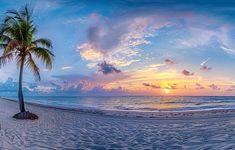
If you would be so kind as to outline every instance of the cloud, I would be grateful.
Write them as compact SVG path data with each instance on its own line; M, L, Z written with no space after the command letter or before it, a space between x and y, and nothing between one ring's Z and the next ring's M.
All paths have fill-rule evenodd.
M43 69L40 71L45 72L49 72L49 69Z
M207 59L200 64L202 66L203 66L208 62L210 58Z
M188 76L193 76L195 74L193 73L188 72L190 71L184 70L183 70L182 73L183 75Z
M99 20L101 16L97 13L94 12L90 14L89 19L95 20Z
M166 89L174 89L172 90L178 89L177 85L179 85L175 83L171 84L169 83L163 88Z
M31 89L33 91L45 93L50 93L54 91L55 89L55 87L51 86L41 85L36 86L35 88Z
M200 70L203 71L209 71L213 68L203 65L205 66L201 66Z
M166 59L164 60L165 64L172 65L170 64L174 64L176 63L172 60L170 59Z
M200 70L204 71L208 71L212 69L212 68L207 66L206 64L209 60L211 58L206 59L208 60L203 61L200 65L201 65Z
M87 66L90 70L91 69L97 66L97 64L95 63L91 63L87 64Z
M178 89L177 86L177 84L172 84L174 85L168 84L171 89Z
M61 3L57 1L51 1L45 0L43 1L36 1L36 4L34 8L34 12L37 13L44 13L46 12L55 10L62 7Z
M118 81L123 79L125 77L111 76L107 76L105 80L103 76L98 78L98 74L96 75L85 76L81 75L69 75L53 76L52 80L39 83L31 82L24 82L23 84L23 88L25 95L29 95L31 94L36 95L53 94L60 94L67 95L65 94L74 95L124 95L128 94L128 90L127 90L120 86L114 87L106 87L106 84ZM13 80L12 78L8 78L7 82L1 83L0 84L0 94L4 94L4 96L11 95L16 95L18 90L18 82ZM7 91L7 95L6 94Z
M94 87L108 85L106 84L115 83L121 81L130 77L131 76L125 73L121 73L105 74L99 74L95 73L97 74L83 75L75 74L71 74L63 75L53 76L51 83L57 87L57 89L65 90L68 89L80 89L80 91L88 91L94 88Z
M209 87L213 90L220 90L220 89L217 85L213 84L212 84L207 87Z
M201 90L201 89L205 89L205 87L198 83L196 83L196 89Z
M186 37L176 40L178 41L178 45L182 46L182 48L193 48L205 45L209 43L211 39L217 35L218 34L214 32L216 31L213 31L206 29L203 27L196 27L192 26L194 27L185 27L185 32L186 32L191 36L184 38Z
M232 86L228 89L225 91L232 92L235 90L235 86L234 85Z
M27 95L31 93L35 94L42 93L49 93L53 92L56 88L56 87L48 83L38 83L24 82L23 85L23 90L26 95ZM0 84L0 93L4 92L8 92L3 95L6 96L10 94L16 95L16 94L18 91L18 82L12 79L13 78L8 78L6 81Z
M145 83L143 83L144 86L151 87L157 89L161 88L161 86L151 84Z
M34 10L35 13L38 14L43 14L52 12L58 10L65 10L65 9L70 12L74 12L72 13L79 11L84 8L85 8L86 4L82 2L78 2L74 3L74 1L57 1L45 0L41 0L39 1L35 1ZM66 17L68 17L67 15Z
M85 23L86 22L86 18L84 17L77 17L75 18L70 18L63 24L70 24L81 23Z
M120 67L127 66L139 61L139 54L141 50L140 46L143 45L151 44L149 38L155 36L155 32L159 29L168 25L163 23L156 25L157 23L153 21L155 19L151 16L131 16L133 17L127 16L117 16L115 19L111 18L107 18L100 15L98 19L95 24L90 25L87 32L87 41L79 44L77 48L82 58L89 61L98 63L100 61L104 59L113 64Z
M79 52L80 52L81 57L86 60L91 60L95 62L98 61L102 60L104 56L104 53L97 49L92 45L88 43L84 43L82 44L79 46L78 46L76 51Z
M64 66L60 68L62 69L60 70L70 70L74 67L70 66Z
M99 40L101 35L101 30L102 32L101 28L99 28L95 26L91 26L88 30L88 39L91 44L95 47L96 47L100 46L97 44L99 44Z
M235 89L231 88L230 88L225 91L232 92L235 90Z
M122 71L120 70L119 70L113 66L113 65L108 63L105 61L103 62L98 64L99 69L97 70L100 72L101 72L106 75L106 74L119 73Z
M14 61L12 62L11 62L5 65L0 68L0 82L4 82L8 80L9 77L18 77L18 72L17 67Z
M96 80L91 76L79 75L71 74L67 74L69 75L65 75L53 76L51 83L56 86L58 90L63 90L61 91L68 90L75 90L75 89L79 91L84 91L89 90L96 86L97 84Z
M120 86L110 87L106 85L110 84L115 83L120 81L129 77L129 76L122 73L118 74L110 74L106 75L100 74L92 74L88 76L84 75L79 75L73 74L67 75L53 76L53 80L50 82L53 87L56 87L54 91L54 92L61 93L71 93L79 95L123 95L128 94L127 90Z
M235 49L233 48L229 48L225 46L223 46L219 47L228 53L235 55Z
M105 88L101 86L96 86L98 87L95 87L91 90L86 93L86 94L93 95L103 95L101 96L108 95L106 96L115 95L128 95L130 94L127 90L120 86L116 88L109 89L105 89Z
M182 25L183 27L184 25L183 33L188 33L181 37L177 37L176 41L175 39L177 45L182 49L196 48L206 46L214 46L215 43L226 53L235 55L235 47L234 43L232 39L233 39L230 33L231 33L233 29L230 25L224 25L224 24L221 20L214 18L209 18L208 16L204 16L204 17L198 15L197 17L194 21L185 19L186 24ZM209 20L207 19L211 19L209 22L204 20Z

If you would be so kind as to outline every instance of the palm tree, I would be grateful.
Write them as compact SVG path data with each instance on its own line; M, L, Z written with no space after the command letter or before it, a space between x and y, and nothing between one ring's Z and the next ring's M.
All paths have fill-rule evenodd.
M50 40L43 38L36 39L34 38L37 31L36 27L32 19L32 10L29 9L27 5L19 10L11 10L7 11L3 22L0 26L0 46L3 50L3 54L0 58L0 67L4 65L10 61L15 60L16 64L19 69L19 86L18 93L20 113L16 114L14 117L22 119L32 119L33 114L25 111L24 100L22 88L23 72L25 65L30 68L36 78L36 80L40 80L39 68L35 62L33 58L38 58L45 64L47 69L52 69L52 61L54 56L50 49L52 49L52 44ZM37 119L36 115L35 116Z

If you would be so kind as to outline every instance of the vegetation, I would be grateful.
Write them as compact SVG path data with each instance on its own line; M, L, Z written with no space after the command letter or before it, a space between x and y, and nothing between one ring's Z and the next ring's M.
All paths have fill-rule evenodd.
M40 80L40 75L39 68L35 62L34 58L38 58L46 65L47 69L52 69L52 63L54 55L51 51L52 47L52 44L50 40L43 38L36 39L34 38L37 31L36 27L32 19L32 10L29 9L27 5L19 10L11 10L7 11L2 23L0 26L0 46L3 50L3 54L0 58L0 67L4 65L10 61L15 60L16 64L19 69L19 88L18 93L20 112L14 116L15 118L26 119L37 119L37 116L25 110L23 93L22 88L23 74L24 66L30 68L34 74L37 80Z

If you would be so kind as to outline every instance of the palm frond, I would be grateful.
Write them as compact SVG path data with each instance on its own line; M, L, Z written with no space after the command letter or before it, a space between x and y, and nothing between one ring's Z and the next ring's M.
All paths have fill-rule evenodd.
M1 67L7 63L8 62L12 60L13 58L13 53L7 53L9 54L5 54L0 57L0 67Z
M34 61L31 54L29 52L28 54L28 58L26 60L26 64L28 68L30 68L34 75L37 81L38 79L40 82L41 77L40 76L39 69L35 62Z
M14 9L11 10L8 10L6 13L7 15L4 20L4 23L6 23L10 21L10 22L15 21L16 22L20 22L24 21L24 20L23 16L19 13L20 12Z
M52 48L52 43L49 39L41 38L39 39L38 39L32 42L34 44L37 46L45 46L47 48Z
M7 53L11 52L15 50L19 47L19 42L16 40L11 40L7 45L4 51L4 54Z
M5 48L6 48L8 44L2 43L0 43L0 48L1 48L5 50Z
M52 62L54 55L51 51L45 48L39 47L34 47L36 48L32 48L29 52L30 52L36 56L37 58L41 59L41 61L45 64L47 69L51 69L52 67Z
M0 36L0 43L5 42L7 43L11 41L12 39L8 36L3 34L1 35Z
M29 6L27 4L19 11L21 15L22 16L28 21L29 21L32 15L33 11L32 9L29 9Z

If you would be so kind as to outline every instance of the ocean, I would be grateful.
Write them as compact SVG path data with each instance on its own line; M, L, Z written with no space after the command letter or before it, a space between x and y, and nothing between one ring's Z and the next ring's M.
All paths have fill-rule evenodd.
M76 109L82 108L85 109L110 110L115 110L138 111L186 111L199 110L220 109L228 109L235 108L235 96L195 96L173 97L168 97L146 96L112 96L114 97L106 96L93 97L85 96L25 96L25 101L28 102L46 105L51 106L62 107ZM17 97L10 96L12 97L3 97L10 99L17 100Z

